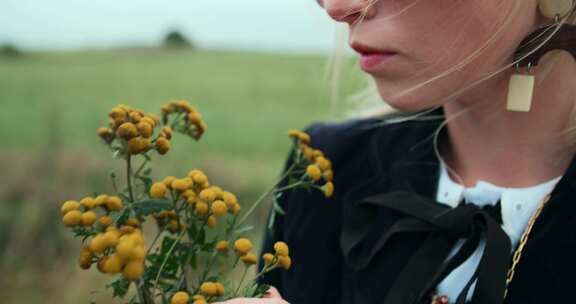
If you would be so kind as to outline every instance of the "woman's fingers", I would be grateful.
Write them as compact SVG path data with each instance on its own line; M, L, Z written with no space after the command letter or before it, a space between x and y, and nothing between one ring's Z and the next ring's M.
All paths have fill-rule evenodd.
M282 299L282 297L278 290L274 287L270 287L267 292L263 297L264 298L281 299Z
M284 300L280 298L267 298L263 299L251 298L238 298L230 300L223 302L218 302L213 304L290 304Z
M289 304L288 302L282 299L281 295L278 290L274 287L270 287L265 294L262 299L256 298L238 298L222 302L218 302L213 304Z

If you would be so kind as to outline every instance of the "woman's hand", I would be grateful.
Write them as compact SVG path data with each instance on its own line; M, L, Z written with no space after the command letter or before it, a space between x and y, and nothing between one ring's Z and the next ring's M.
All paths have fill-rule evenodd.
M276 288L270 287L266 295L262 298L238 298L230 300L223 302L218 302L214 304L289 304L287 301L283 300L280 294Z

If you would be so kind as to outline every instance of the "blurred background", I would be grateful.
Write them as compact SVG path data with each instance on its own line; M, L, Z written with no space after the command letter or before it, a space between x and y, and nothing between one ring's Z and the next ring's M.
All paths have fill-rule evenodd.
M117 303L109 300L110 291L102 291L107 277L94 271L82 272L76 264L80 242L63 228L59 208L64 199L78 199L95 191L111 192L109 173L122 170L122 162L114 159L95 134L96 128L107 124L107 112L116 104L123 103L151 112L159 112L160 106L171 99L186 99L199 109L208 125L208 131L199 143L183 137L174 139L172 152L165 157L155 159L153 176L159 179L167 174L183 175L194 167L205 170L213 183L236 193L245 207L272 184L280 171L291 144L286 135L288 128L303 128L315 121L331 121L345 119L348 108L341 100L364 87L364 77L355 69L354 60L344 49L346 35L338 35L335 26L313 0L172 0L168 1L154 0L0 0L0 287L1 303ZM332 86L329 59L336 55L344 64L339 87ZM260 238L269 205L265 205L255 217L255 239Z

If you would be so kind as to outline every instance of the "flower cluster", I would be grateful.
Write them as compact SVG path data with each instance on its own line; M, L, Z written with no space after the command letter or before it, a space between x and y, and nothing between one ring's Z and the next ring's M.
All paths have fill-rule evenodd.
M171 304L188 304L190 300L190 296L187 292L183 291L179 291L174 294L171 299ZM201 287L206 291L212 292L213 290L215 294L224 294L224 286L220 283L205 282ZM192 295L193 304L208 304L207 300L205 296L200 294Z
M220 186L211 185L207 177L203 171L195 169L189 172L184 178L177 178L173 176L167 176L161 181L153 183L149 192L149 196L154 199L165 199L169 197L176 203L181 203L180 207L184 206L192 209L197 216L206 220L206 225L210 228L214 228L217 223L217 219L228 214L236 215L241 208L236 197L233 193L223 190ZM172 232L177 232L182 228L183 224L179 222L176 212L172 211L164 211L155 215L156 220L162 225L167 225Z
M102 223L107 223L111 221L111 218L107 215L112 212L122 210L124 205L122 200L117 196L110 196L102 194L96 197L86 197L79 201L74 200L70 200L63 203L61 207L62 219L65 226L70 227L82 226L87 227L92 227L96 222L98 218L98 212L104 213L99 220Z
M265 270L267 267L271 269L279 266L287 270L291 267L292 261L289 255L289 248L287 244L283 242L279 241L274 244L274 248L275 252L274 254L268 253L263 254L263 259L265 262Z
M296 159L279 180L246 210L242 210L236 195L210 182L206 173L195 168L182 177L170 176L153 180L149 166L151 150L163 155L171 150L171 141L178 132L199 141L206 130L206 124L198 111L185 100L168 101L162 108L160 117L125 105L118 105L109 112L110 123L108 127L99 128L96 133L113 152L114 158L119 156L125 160L125 187L119 187L115 174L111 174L115 195L102 194L64 202L61 206L62 222L78 237L82 239L79 261L81 269L90 269L94 263L100 272L112 275L116 279L106 286L112 288L114 297L134 296L127 302L141 304L151 304L160 299L162 303L183 304L204 304L239 297L261 297L269 287L258 283L257 278L274 269L290 269L292 262L287 244L280 241L274 244L274 253L266 253L262 256L263 268L249 283L244 284L245 275L259 262L249 238L239 237L253 228L244 222L268 196L273 195L274 214L283 212L277 201L283 192L293 188L318 189L327 197L331 197L334 191L332 162L321 151L310 146L310 136L302 131L290 130L288 135L295 140ZM151 218L156 222L153 240L145 246L143 224ZM234 270L239 265L244 265L241 280L229 281L225 272ZM135 294L127 292L132 285L136 290ZM277 186L287 178L288 182L281 187ZM137 166L133 166L136 161L141 163Z
M299 130L292 129L288 131L288 136L292 138L297 142L298 152L302 159L308 163L306 170L306 175L313 183L323 183L320 188L326 197L328 198L332 196L334 192L333 175L332 163L324 154L321 150L313 148L309 145L311 141L309 134Z
M144 239L139 226L139 221L133 218L126 220L125 225L119 228L114 225L111 215L124 209L124 202L117 196L110 196L103 194L96 197L84 197L80 202L72 200L64 202L61 207L62 219L65 226L75 229L84 229L87 236L92 236L88 244L82 247L79 258L79 263L82 269L89 269L93 263L97 263L99 270L104 273L115 274L122 272L124 277L129 280L137 280L141 275L144 269Z
M197 140L199 140L202 135L206 130L207 126L199 112L185 100L174 100L162 106L162 120L164 124L167 124L172 116L176 117L175 124L181 132L190 136ZM180 117L184 117L182 123L178 123Z
M111 109L108 115L110 118L109 127L102 127L97 129L97 134L106 143L116 150L133 155L145 153L154 148L158 153L163 154L167 152L169 148L169 143L166 147L166 141L158 138L163 137L163 131L160 136L153 138L154 130L159 127L160 121L158 117L152 113L145 113L144 111L120 104Z

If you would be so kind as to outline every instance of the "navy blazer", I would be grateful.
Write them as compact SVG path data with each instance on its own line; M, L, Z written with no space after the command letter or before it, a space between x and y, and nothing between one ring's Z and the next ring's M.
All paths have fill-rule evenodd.
M314 304L325 303L360 304L383 303L386 295L411 254L424 239L425 235L415 234L395 239L384 247L369 267L360 271L354 270L349 266L343 253L340 240L343 219L349 216L348 210L352 204L362 198L380 193L403 190L412 191L435 200L439 176L439 163L434 152L433 135L442 120L412 121L383 125L381 118L353 119L337 123L316 123L305 129L312 137L311 145L322 150L333 163L335 191L333 198L327 199L318 191L295 190L285 193L279 201L285 211L285 215L276 217L273 233L266 233L262 250L266 252L273 252L272 247L275 241L284 240L289 246L293 263L290 271L276 270L262 278L261 282L277 287L285 299L292 304ZM570 166L553 191L550 199L535 224L527 242L513 280L508 287L508 295L504 304L576 303L576 297L572 292L576 276L576 265L574 261L576 245L576 163L573 158ZM373 237L381 235L399 218L399 214L386 210L379 210L377 222L370 227ZM442 115L442 109L431 113ZM286 165L290 163L289 156Z

